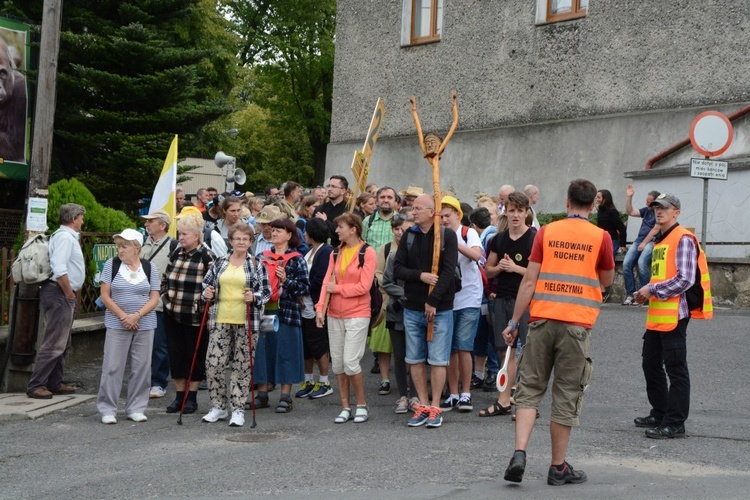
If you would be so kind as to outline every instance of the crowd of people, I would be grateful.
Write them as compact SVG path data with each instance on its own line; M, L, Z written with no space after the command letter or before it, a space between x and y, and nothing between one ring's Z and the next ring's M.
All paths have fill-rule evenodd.
M264 195L201 189L191 204L178 192L177 242L168 237L170 216L159 209L143 216L148 237L129 227L114 237L119 256L106 263L100 279L107 331L98 406L103 424L116 424L119 394L128 355L131 369L125 413L134 422L146 421L147 399L165 397L170 377L176 394L166 413L197 413L200 384L206 384L211 405L202 419L207 424L229 419L229 426L243 427L246 411L271 407L271 393L276 390L275 413L293 412L295 399L318 399L334 394L329 371L335 375L341 407L333 423L365 423L370 417L362 363L369 343L379 396L391 394L391 368L395 381L394 412L408 415L408 427L441 428L447 411L473 412L472 391L497 392L497 399L489 407L476 410L479 417L507 416L516 421L516 444L504 479L520 483L525 469L526 447L552 373L551 456L548 484L581 483L587 476L565 461L571 427L578 425L584 391L591 378L590 334L614 278L615 256L623 252L626 295L623 306L648 304L643 362L651 413L634 421L651 438L681 437L690 404L684 333L690 318L711 318L710 285L705 257L695 237L677 224L681 203L676 197L651 191L640 209L633 208L633 186L626 188L626 214L643 219L638 235L627 251L625 226L610 192L580 178L569 183L566 218L541 226L535 207L541 191L532 184L521 191L504 184L496 197L482 195L473 206L443 192L439 204L419 187L396 188L371 185L350 204L348 178L333 174L325 187L307 190L295 182L265 188ZM83 282L74 246L85 212L70 203L60 208L61 236L53 235L50 245L54 276L41 289L49 329L27 394L43 399L75 390L62 384L62 353L70 332L70 301ZM437 270L432 266L437 236L440 241Z

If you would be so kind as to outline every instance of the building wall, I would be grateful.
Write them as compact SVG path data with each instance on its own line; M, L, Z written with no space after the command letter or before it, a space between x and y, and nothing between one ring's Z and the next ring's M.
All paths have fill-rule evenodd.
M687 137L691 121L703 110L714 109L730 115L750 102L750 89L742 77L750 61L750 22L746 2L665 0L644 2L591 0L586 18L560 23L535 26L536 2L528 0L445 0L441 42L417 46L401 46L402 0L339 0L331 139L328 150L326 174L343 173L349 177L353 151L361 149L377 97L384 99L386 113L372 160L370 181L400 188L416 183L429 191L431 175L427 162L421 157L408 100L415 94L423 130L447 131L451 124L450 90L458 90L459 128L445 151L441 164L441 184L471 204L479 191L495 195L503 183L521 188L530 182L541 187L538 211L557 212L565 210L565 191L571 178L584 177L613 192L617 207L624 212L626 172L642 170L650 157ZM747 152L745 125L724 158L735 158ZM697 153L688 148L656 166L661 169L688 162ZM680 177L668 177L658 183L665 190ZM732 203L750 213L747 199ZM724 188L711 182L721 199ZM648 177L638 189L647 191ZM740 237L750 239L750 231Z

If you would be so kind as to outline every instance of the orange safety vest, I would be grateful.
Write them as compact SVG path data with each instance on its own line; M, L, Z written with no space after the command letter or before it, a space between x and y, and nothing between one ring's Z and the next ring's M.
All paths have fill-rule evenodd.
M602 300L597 267L604 231L587 221L570 218L548 224L544 229L543 250L543 257L533 297L530 306L530 317L552 319L570 323L593 325L598 316Z
M656 284L674 278L678 272L676 265L676 253L680 239L684 236L688 236L693 239L698 250L698 276L703 297L702 305L690 310L690 317L698 319L711 319L713 315L713 310L710 286L710 279L705 252L703 252L697 239L691 232L678 225L671 230L663 240L654 246L652 256L650 285ZM662 301L653 296L650 300L647 314L646 329L667 332L674 330L678 321L680 296L674 296Z

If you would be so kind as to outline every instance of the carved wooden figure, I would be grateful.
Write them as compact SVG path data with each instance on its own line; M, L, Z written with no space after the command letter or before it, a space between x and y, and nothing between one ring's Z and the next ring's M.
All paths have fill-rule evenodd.
M458 121L457 94L454 89L451 93L452 103L451 101L453 119L451 127L444 139L430 131L424 136L417 112L415 96L410 97L412 115L414 120L420 145L425 157L432 167L433 193L435 209L434 222L434 238L432 271L433 275L438 273L441 245L440 217L441 209L440 168L439 164L441 156L453 134L457 126ZM434 323L430 321L428 325L427 340L431 342L433 335ZM432 292L434 287L430 286L428 294Z

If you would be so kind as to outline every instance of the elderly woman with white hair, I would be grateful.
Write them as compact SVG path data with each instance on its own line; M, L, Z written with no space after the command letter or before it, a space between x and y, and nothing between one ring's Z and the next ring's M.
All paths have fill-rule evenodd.
M142 234L133 229L126 229L113 237L117 246L118 256L106 261L100 279L102 301L106 307L105 318L106 336L97 406L103 424L115 424L118 405L126 363L129 355L131 368L125 411L128 419L137 422L147 421L144 411L149 401L151 354L154 331L156 327L156 315L154 311L159 299L159 270L148 261L139 258L143 240Z
M171 373L176 389L176 398L166 409L166 413L175 413L180 411L186 389L188 393L183 413L188 414L198 411L197 394L200 381L205 378L205 364L208 340L208 335L202 336L198 345L198 337L203 314L203 304L201 300L202 283L214 259L212 252L202 244L202 238L204 222L201 212L193 213L194 207L186 207L186 211L177 216L177 226L179 246L171 255L161 283L161 294L165 315L164 319ZM197 356L192 377L190 372L193 356L197 349ZM190 378L190 387L186 387L188 378Z

